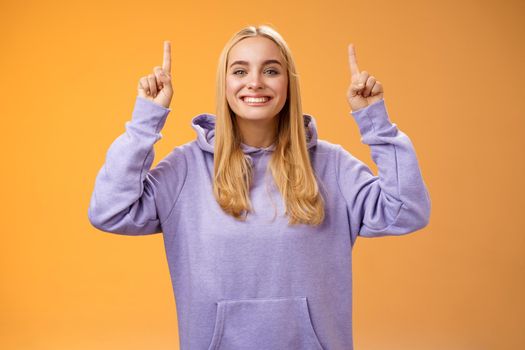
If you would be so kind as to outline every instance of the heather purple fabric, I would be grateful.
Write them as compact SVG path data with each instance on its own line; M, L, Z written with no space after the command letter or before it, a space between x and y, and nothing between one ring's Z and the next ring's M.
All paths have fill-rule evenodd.
M370 146L372 159L378 166L379 176L375 176L365 164L339 145L318 138L315 119L304 113L308 148L321 191L325 199L325 222L317 228L306 225L289 226L284 215L284 204L269 172L265 175L266 166L275 146L258 148L242 144L243 152L251 159L255 172L250 197L256 213L249 214L246 222L240 222L223 212L215 200L212 192L214 129L215 115L201 114L194 117L191 124L198 136L195 140L176 147L151 170L154 157L154 144L162 138L161 130L171 110L137 96L131 120L126 123L126 131L113 142L107 152L104 164L97 175L88 211L88 217L92 225L102 231L126 235L142 235L162 233L176 302L181 350L296 350L353 350L352 321L352 249L358 236L369 237L406 234L424 228L429 222L431 204L411 140L390 121L383 100L351 113L358 125L362 142Z

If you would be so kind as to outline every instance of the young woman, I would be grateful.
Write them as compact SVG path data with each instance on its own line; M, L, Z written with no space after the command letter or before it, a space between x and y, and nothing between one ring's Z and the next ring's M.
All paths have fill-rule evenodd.
M220 57L217 74L217 114L200 114L193 118L192 125L198 136L195 140L177 147L152 169L154 145L161 137L173 94L169 42L164 42L164 66L154 68L154 73L140 79L132 119L126 123L126 131L113 142L106 155L105 163L97 176L88 212L90 223L102 231L130 235L162 233L176 301L181 350L238 350L243 349L352 350L352 248L358 236L371 237L408 234L428 225L431 205L411 140L388 118L381 83L357 66L354 45L348 46L351 77L347 98L364 143L370 145L372 158L379 168L379 176L374 176L368 167L339 145L318 138L314 116L302 113L298 76L290 50L281 36L269 26L250 26L235 34L226 45Z

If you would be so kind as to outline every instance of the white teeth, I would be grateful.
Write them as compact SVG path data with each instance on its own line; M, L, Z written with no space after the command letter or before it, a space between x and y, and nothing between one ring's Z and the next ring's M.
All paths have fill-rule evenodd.
M268 101L270 99L267 97L256 98L250 97L244 97L243 101L250 103L250 102L255 103L259 103Z

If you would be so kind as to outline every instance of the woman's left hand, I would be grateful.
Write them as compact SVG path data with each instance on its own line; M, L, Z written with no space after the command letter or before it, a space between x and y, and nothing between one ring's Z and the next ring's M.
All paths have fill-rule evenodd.
M348 48L350 69L351 71L351 83L347 92L347 98L352 111L356 111L382 99L383 97L383 85L366 71L359 71L355 52L355 48L353 44L349 44Z

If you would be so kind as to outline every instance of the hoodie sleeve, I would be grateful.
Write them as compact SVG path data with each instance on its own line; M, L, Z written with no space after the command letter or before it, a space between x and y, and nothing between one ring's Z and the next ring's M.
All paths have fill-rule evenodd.
M186 166L184 154L177 148L158 164L154 169L150 170L154 157L154 144L162 138L161 130L165 123L170 110L141 97L137 96L131 120L126 122L125 127L126 131L111 144L106 154L105 162L97 175L88 210L88 218L92 225L102 231L127 235L141 235L161 233L162 213L169 213L172 205L175 201L184 181L186 172Z
M385 101L382 99L366 107L351 113L358 124L362 143L370 145L371 156L378 168L379 176L374 176L370 168L339 145L337 155L337 180L346 203L351 224L352 244L358 235L368 237L376 237L388 235L402 235L418 230L428 225L431 206L430 197L422 177L414 148L411 141L407 135L398 129L396 124L390 122L385 105Z

